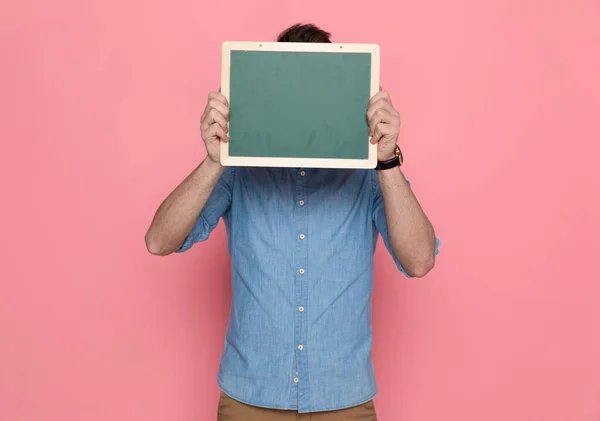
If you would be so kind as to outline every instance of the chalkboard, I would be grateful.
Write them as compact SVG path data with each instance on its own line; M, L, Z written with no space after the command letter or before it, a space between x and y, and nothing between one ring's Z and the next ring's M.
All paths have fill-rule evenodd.
M376 164L376 145L370 145L366 113L369 100L379 89L379 47L375 44L335 44L255 42L224 42L223 46L221 91L230 102L229 143L221 143L221 161L224 166L265 166L323 168L374 168Z

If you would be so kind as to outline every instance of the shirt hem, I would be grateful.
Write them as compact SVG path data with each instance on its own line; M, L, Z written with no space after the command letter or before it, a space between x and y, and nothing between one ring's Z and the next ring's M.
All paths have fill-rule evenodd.
M259 404L251 401L240 398L236 393L232 393L228 388L224 387L223 383L219 377L217 377L217 382L220 389L228 396L244 404L260 408L280 410L295 411L299 413L308 413L319 412L334 411L351 408L368 402L376 396L378 392L377 388L368 396L352 403L339 406L326 407L311 409L300 409L297 407Z
M291 407L272 405L268 405L260 404L247 400L240 398L237 394L233 393L227 388L223 386L223 383L220 378L217 378L217 382L220 388L225 394L234 399L244 404L261 408L269 409L284 410L296 411L299 409L295 407Z
M299 410L298 413L311 413L331 411L336 411L350 408L364 404L371 400L377 395L378 391L376 388L375 391L366 397L358 400L353 403L340 406L331 407L325 408L319 408L308 410Z

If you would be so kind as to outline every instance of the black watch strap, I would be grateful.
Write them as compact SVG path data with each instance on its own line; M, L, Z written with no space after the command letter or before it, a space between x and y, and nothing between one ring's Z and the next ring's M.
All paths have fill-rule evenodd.
M401 166L402 164L402 154L399 148L400 147L396 147L396 153L394 157L388 160L384 161L379 161L377 162L377 166L374 168L377 170L385 170Z
M378 170L385 170L400 166L400 160L397 156L389 160L383 161L378 161L377 165L375 169Z

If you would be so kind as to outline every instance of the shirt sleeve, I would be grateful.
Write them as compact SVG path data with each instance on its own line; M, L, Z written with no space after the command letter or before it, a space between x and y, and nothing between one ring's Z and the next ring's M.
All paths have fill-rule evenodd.
M185 252L192 247L195 243L204 241L208 239L211 233L217 226L220 218L230 209L232 198L232 194L234 174L234 167L226 167L220 177L202 211L194 227L181 246L177 251L179 253Z
M372 171L373 205L373 221L378 232L382 237L386 248L393 259L397 267L406 277L411 278L410 276L403 267L393 251L390 243L387 222L384 205L383 196L380 187L376 171ZM440 241L436 237L436 241L434 255L438 255L439 251ZM407 180L409 187L411 183Z

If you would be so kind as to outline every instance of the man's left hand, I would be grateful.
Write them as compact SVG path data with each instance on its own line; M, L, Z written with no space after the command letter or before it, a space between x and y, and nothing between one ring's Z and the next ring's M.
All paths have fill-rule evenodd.
M384 90L380 90L377 94L372 97L368 105L367 118L370 136L372 136L371 143L377 143L378 155L378 161L384 161L393 158L400 131L400 114L393 106L389 93Z

